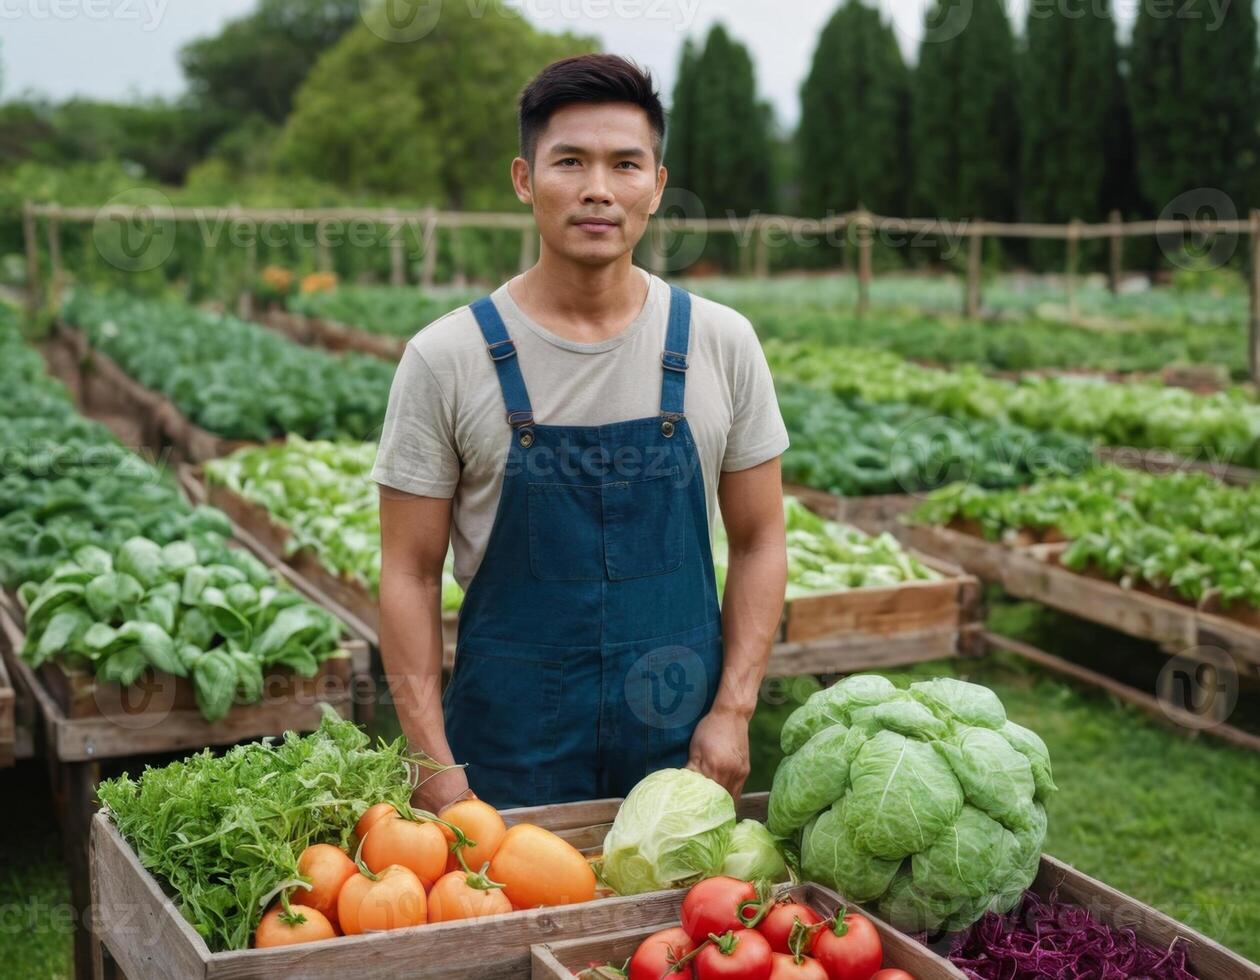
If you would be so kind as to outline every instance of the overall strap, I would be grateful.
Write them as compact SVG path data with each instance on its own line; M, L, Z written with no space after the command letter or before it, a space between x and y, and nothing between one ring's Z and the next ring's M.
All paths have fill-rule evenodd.
M689 292L675 285L671 285L668 323L664 350L661 357L663 368L660 411L662 415L682 417L684 408L687 355L689 344L691 300Z
M486 344L488 352L494 364L504 399L508 423L515 429L530 427L534 421L531 405L516 353L516 348L508 333L501 317L491 298L488 294L470 304Z

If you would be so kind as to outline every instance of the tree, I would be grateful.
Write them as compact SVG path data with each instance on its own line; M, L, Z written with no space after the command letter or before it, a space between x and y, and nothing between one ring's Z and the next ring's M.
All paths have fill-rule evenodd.
M913 206L931 215L955 219L978 217L1000 220L1014 216L1018 171L1019 134L1017 117L1015 51L1012 31L1001 0L975 0L961 5L951 0L939 0L927 14L918 65L912 77Z
M800 160L800 196L803 213L813 216L852 209L860 203L873 210L892 215L905 214L910 166L908 148L909 77L891 26L882 21L879 11L858 0L846 0L824 27L815 50L810 71L801 88L801 115L798 137Z
M754 66L745 46L735 42L719 23L711 29L695 68L695 105L704 109L695 115L692 127L694 152L689 189L701 199L708 216L743 215L774 208L771 180L770 141L767 126L768 111L757 99Z
M291 111L293 96L320 54L335 43L361 19L359 0L262 0L254 13L229 22L218 35L189 43L181 52L181 63L192 94L205 111L216 119L221 133L233 127L237 121L256 114L280 124Z
M459 210L519 207L509 182L510 162L518 152L517 103L519 92L532 76L555 59L596 50L594 39L541 33L499 0L488 0L483 5L445 4L427 34L411 40L391 39L386 25L364 23L353 29L318 61L296 96L294 110L285 126L278 152L281 163L296 172L354 190L401 194Z
M1022 210L1025 217L1036 222L1065 222L1073 218L1094 221L1104 218L1111 207L1124 207L1125 201L1105 197L1119 189L1106 177L1125 168L1125 106L1114 23L1107 0L1071 10L1057 4L1032 3L1029 10L1022 55L1020 87ZM1036 241L1031 251L1038 262L1061 262L1063 247L1059 242Z
M669 175L669 184L676 187L690 187L694 184L695 164L695 125L700 112L696 102L696 78L699 56L691 39L686 38L683 45L671 104L668 111L665 162Z
M1140 188L1158 213L1180 194L1199 188L1213 188L1226 194L1241 215L1254 202L1257 157L1256 106L1260 97L1260 78L1257 67L1257 24L1252 4L1243 0L1226 0L1222 5L1190 4L1170 8L1154 4L1140 4L1131 42L1131 89L1134 94L1132 110Z

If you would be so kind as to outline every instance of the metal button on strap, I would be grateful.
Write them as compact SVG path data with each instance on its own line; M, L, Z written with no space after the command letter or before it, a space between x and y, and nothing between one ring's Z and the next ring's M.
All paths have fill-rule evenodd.
M520 445L525 448L529 448L533 444L534 438L533 433L528 430L523 430L520 434Z
M664 419L661 424L661 433L667 438L672 437L675 431L675 425L673 421L668 419Z

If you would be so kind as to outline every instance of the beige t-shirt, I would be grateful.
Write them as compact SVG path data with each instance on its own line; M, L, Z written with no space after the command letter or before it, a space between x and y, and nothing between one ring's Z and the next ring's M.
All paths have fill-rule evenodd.
M380 484L421 496L454 498L452 536L455 578L466 589L483 557L496 514L510 436L500 384L470 306L463 306L432 322L409 341L395 376L372 478ZM667 282L636 267L648 281L648 296L638 316L615 337L596 343L578 343L561 338L527 317L512 299L505 282L491 294L514 345L537 423L578 426L609 424L659 414L662 364L670 292ZM766 359L749 320L735 310L693 294L684 410L701 460L711 533L719 472L746 469L783 454L789 444Z

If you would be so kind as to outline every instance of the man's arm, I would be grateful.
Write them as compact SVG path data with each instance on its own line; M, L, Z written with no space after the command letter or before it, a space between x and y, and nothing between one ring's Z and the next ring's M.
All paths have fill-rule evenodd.
M717 494L729 545L728 566L722 609L724 655L722 676L712 709L701 721L692 737L689 766L717 781L738 798L749 771L748 729L782 613L787 571L780 461L776 458L744 470L721 473Z
M380 636L382 660L401 726L413 751L425 753L446 765L454 761L446 739L441 701L443 644L441 607L442 571L450 536L451 500L409 494L381 485L380 490L382 557L380 584ZM413 804L434 812L469 790L463 769L454 769L435 775L422 771L423 784L414 795Z

